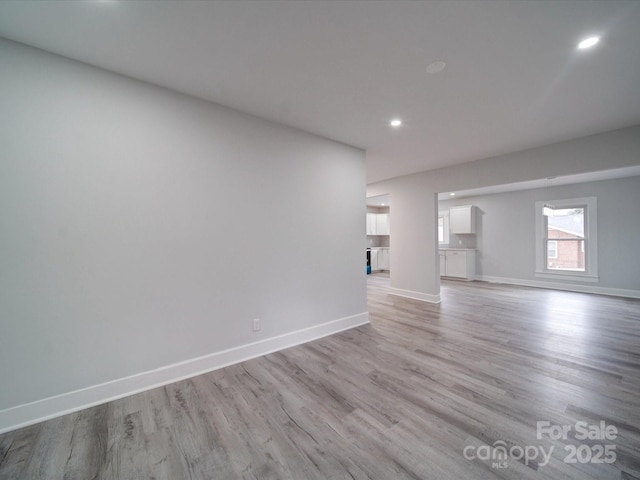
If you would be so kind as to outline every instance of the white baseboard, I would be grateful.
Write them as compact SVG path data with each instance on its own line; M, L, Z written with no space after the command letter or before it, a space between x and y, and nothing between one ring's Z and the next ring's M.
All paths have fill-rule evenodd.
M476 280L494 283L510 284L514 285L570 291L623 297L632 298L640 298L640 291L636 290L620 289L616 289L591 285L572 284L564 283L542 281L489 276L481 275L477 275Z
M409 298L426 302L431 303L440 303L441 299L440 295L435 295L401 289L390 287L388 292L393 295Z
M260 341L195 358L138 374L74 391L5 409L0 411L0 433L3 433L134 394L205 373L314 340L352 328L369 323L368 311L358 314Z

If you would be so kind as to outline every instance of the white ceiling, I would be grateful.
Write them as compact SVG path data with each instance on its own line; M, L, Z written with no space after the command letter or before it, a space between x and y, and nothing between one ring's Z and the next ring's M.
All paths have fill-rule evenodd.
M0 2L0 36L209 100L367 150L368 182L502 154L640 123L640 0L559 0L297 1L129 1L121 0L53 1L7 0ZM602 42L590 51L576 51L577 41L591 34L601 34ZM444 61L447 67L439 74L428 74L425 67L435 61ZM404 119L404 126L394 131L387 123L394 116Z

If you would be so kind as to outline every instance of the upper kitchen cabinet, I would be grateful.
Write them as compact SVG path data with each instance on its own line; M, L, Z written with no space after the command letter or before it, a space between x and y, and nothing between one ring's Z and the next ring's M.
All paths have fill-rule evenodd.
M463 206L451 207L449 210L449 216L450 232L453 234L475 234L476 232L475 223L476 225L475 216L475 211L476 207L472 205Z
M366 213L366 225L367 235L390 235L389 214Z
M389 214L377 214L376 227L377 235L390 235L390 229Z
M376 219L377 215L373 213L367 213L366 216L366 234L369 235L375 235L377 230Z

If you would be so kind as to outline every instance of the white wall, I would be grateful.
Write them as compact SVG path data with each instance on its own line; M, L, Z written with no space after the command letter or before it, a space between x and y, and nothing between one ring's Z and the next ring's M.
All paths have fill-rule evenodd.
M394 256L391 274L391 285L395 293L429 301L439 301L440 284L437 265L437 193L533 180L549 177L599 171L640 165L640 125L570 141L510 154L401 177L369 185L367 189L367 196L390 194L393 207L393 236Z
M0 222L3 228L0 237L0 429L69 409L122 394L227 362L367 321L365 265L365 165L362 151L8 41L0 41ZM97 391L90 388L174 365L180 368ZM69 401L28 411L28 403L76 391L81 393ZM189 367L179 363L224 351L225 356ZM263 330L252 333L251 321L259 316ZM228 350L248 345L252 347L230 355ZM275 339L257 347L252 343Z
M605 293L616 293L640 296L640 257L637 245L640 234L640 216L637 211L640 204L640 176L627 178L488 195L461 198L439 202L441 210L457 205L473 204L478 207L476 219L477 273L481 278L529 284L543 285L547 283L563 284L567 287L588 289ZM554 200L585 197L597 197L598 247L598 265L599 281L597 285L568 282L559 279L545 282L535 277L535 222L534 205L535 201Z

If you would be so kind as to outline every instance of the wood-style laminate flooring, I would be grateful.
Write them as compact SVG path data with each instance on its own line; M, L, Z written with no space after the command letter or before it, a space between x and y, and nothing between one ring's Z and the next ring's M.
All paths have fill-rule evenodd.
M640 479L640 300L480 283L443 282L443 304L435 305L388 295L388 277L376 274L368 278L371 324L253 360L5 434L0 436L0 479L442 479ZM577 439L575 423L615 425L617 432L614 440ZM572 426L565 439L537 438L536 422ZM577 463L566 463L566 445L575 445ZM611 459L615 451L614 463L580 463L589 459ZM503 450L508 450L507 458L485 459ZM517 458L527 450L532 458L535 448L539 455L536 459ZM547 463L538 451L552 452Z

